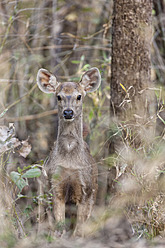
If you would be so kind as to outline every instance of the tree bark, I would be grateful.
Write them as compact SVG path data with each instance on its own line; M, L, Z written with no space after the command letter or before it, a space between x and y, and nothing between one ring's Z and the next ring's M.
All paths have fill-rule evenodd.
M152 57L152 63L153 63L156 75L156 83L165 86L165 33L164 29L165 23L164 17L165 13L165 1L163 0L153 0L153 7L155 12L154 19L155 19L154 26L155 32L153 40L153 47L154 53Z
M138 122L139 125L149 123L150 128L154 123L149 121L154 115L154 98L152 89L151 91L151 64L150 59L151 45L152 31L151 27L152 19L152 0L114 0L114 12L112 42L112 50L111 85L111 116L117 117L120 122ZM146 128L151 131L148 127Z

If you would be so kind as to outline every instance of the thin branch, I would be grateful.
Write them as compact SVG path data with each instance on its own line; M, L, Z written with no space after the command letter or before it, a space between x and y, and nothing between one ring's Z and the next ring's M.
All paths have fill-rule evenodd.
M58 111L57 109L53 109L55 110L46 111L42 113L31 115L22 116L18 117L5 117L4 119L9 122L23 121L27 121L41 118L51 115L59 113L58 112Z
M29 95L33 92L36 87L37 89L37 84L35 84L29 91L17 100L11 104L8 105L2 112L1 114L0 112L0 117L2 113L5 112L5 113L12 107L23 100L23 99Z

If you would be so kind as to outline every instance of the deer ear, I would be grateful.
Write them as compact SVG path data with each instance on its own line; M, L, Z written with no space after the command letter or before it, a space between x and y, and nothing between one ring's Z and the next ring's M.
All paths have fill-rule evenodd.
M86 91L88 93L92 92L98 89L100 85L101 81L101 76L99 70L95 67L93 68L92 68L83 74L81 79L79 83L84 89L84 91Z
M56 77L48 71L46 69L40 68L42 69L39 69L37 76L37 82L38 86L42 92L43 91L45 93L55 93L56 91L56 89L59 84L57 81Z

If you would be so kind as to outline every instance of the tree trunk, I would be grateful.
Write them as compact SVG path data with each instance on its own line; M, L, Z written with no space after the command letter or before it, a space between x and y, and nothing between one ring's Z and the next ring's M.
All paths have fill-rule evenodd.
M165 1L163 0L153 0L153 7L155 12L154 17L155 15L154 21L155 19L154 26L155 32L153 40L153 45L154 53L152 57L152 60L156 74L156 82L157 84L161 84L165 86L165 72L164 68L165 62L165 29L164 31L165 21L164 17L165 13Z
M145 129L150 130L149 137L153 133L153 129L148 127L153 127L153 122L150 120L154 113L154 103L153 92L151 89L151 65L150 58L152 30L151 28L152 16L152 0L114 0L114 17L113 22L112 47L111 95L111 114L113 117L117 117L120 123L133 123L137 126L145 125Z

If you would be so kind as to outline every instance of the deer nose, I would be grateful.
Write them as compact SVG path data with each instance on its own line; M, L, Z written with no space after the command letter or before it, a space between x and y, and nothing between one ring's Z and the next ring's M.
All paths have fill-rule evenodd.
M67 110L64 110L63 115L65 119L72 119L73 117L73 110L69 109L65 109Z

